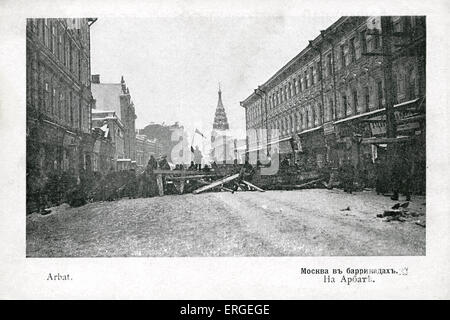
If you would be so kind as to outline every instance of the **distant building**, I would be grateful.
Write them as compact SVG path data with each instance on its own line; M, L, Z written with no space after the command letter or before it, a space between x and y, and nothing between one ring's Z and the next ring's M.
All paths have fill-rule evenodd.
M123 160L126 159L124 145L124 135L125 137L124 125L118 117L114 111L103 111L94 109L92 112L92 127L102 129L104 133L105 138L109 138L111 142L113 151L111 167L115 170L121 170L129 168L124 166L131 166L131 158L128 162ZM119 162L118 164L118 159L123 159Z
M146 135L151 141L155 140L155 152L157 157L166 155L169 162L173 162L171 158L173 149L180 141L172 141L172 136L175 131L181 132L185 129L177 122L173 123L175 124L169 125L152 123L139 130L139 134Z
M26 109L27 175L27 183L35 178L38 181L51 174L68 171L77 176L82 169L89 170L92 166L92 155L95 137L91 136L91 109L94 103L91 92L90 71L90 27L97 20L92 18L62 19L27 19L26 32Z
M96 127L102 126L106 123L111 125L110 129L113 142L115 146L116 153L114 157L116 163L115 170L124 170L133 167L136 162L136 143L135 122L136 118L135 109L129 90L122 76L120 83L100 83L100 75L92 75L92 94L95 100L95 108L92 113L92 120Z
M149 160L152 155L156 158L159 156L159 151L158 146L159 144L156 139L149 139L146 135L138 134L136 136L136 161L138 173L144 171L147 165Z

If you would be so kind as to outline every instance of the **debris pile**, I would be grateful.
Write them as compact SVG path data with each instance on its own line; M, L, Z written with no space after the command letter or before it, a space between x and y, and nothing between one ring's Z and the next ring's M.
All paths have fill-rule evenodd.
M392 206L390 210L386 210L381 214L377 214L378 219L379 218L387 218L383 221L387 222L396 221L403 222L407 221L408 218L413 217L417 217L424 214L411 211L409 209L409 201L406 202L402 203L397 203L393 206ZM420 221L421 220L418 220L414 223L423 227L426 227L425 223Z

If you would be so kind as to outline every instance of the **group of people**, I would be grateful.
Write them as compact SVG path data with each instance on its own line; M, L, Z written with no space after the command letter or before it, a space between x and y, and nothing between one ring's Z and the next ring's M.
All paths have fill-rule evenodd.
M356 190L355 185L360 189L365 188L375 188L377 194L392 194L391 200L399 200L399 194L405 195L406 201L411 201L412 174L411 163L405 154L398 153L389 164L386 156L378 156L373 163L370 158L366 158L355 167L349 159L344 160L338 171L338 176L342 187L345 192L351 193Z
M133 198L142 197L149 197L157 195L156 178L152 171L158 168L164 170L170 170L170 166L165 156L158 162L152 155L143 174L137 174L135 169L116 171L111 167L108 173L92 172L81 169L77 176L74 170L60 172L56 171L46 175L42 171L34 167L27 168L27 212L49 213L49 207L67 203L73 207L82 206L88 202L99 201L110 201L125 197Z

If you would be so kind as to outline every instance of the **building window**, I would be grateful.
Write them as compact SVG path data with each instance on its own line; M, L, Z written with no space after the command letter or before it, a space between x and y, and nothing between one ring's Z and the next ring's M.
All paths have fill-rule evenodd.
M62 30L60 30L58 38L58 59L62 60L64 55L64 51L63 40Z
M297 95L298 93L298 81L295 77L294 81L294 85L293 87L294 93L294 95Z
M355 90L352 92L353 96L353 108L352 113L355 115L358 111L358 98L357 91Z
M344 45L341 45L340 48L341 65L341 68L345 68L345 50Z
M51 43L50 38L51 37L50 28L49 23L50 25L49 19L44 19L44 43L46 47L50 48Z
M344 93L342 96L342 104L344 115L345 116L347 116L347 108L348 110L347 101L347 97Z
M51 112L52 116L55 115L56 111L56 90L57 89L53 88L52 93L52 100L51 105L52 103Z
M360 34L360 45L361 51L363 54L367 53L367 49L366 36L366 31L362 31Z
M322 104L319 103L318 108L318 124L321 125L323 121L323 108Z
M318 61L316 65L317 75L317 81L321 81L322 77L322 72L321 63L319 62Z
M73 128L74 122L74 118L73 101L73 95L71 91L69 101L69 118L70 124Z
M400 16L396 16L392 18L393 22L393 28L394 32L403 32L403 27L402 18Z
M350 46L350 56L351 62L354 62L356 59L355 42L355 38L351 38L349 42Z
M59 98L58 113L58 117L61 121L62 117L62 112L64 101L64 94L62 93L61 92Z
M331 121L333 116L333 99L330 98L329 103L328 121Z
M332 74L332 58L331 53L327 55L327 76L331 76Z
M370 88L366 87L364 89L364 96L365 102L364 106L365 110L363 111L367 112L369 109L370 100L369 89Z
M379 36L378 31L375 31L374 40L374 49L378 49L380 46L380 34Z
M382 83L380 80L378 83L377 81L377 85L378 101L378 107L381 108L382 108L383 102L383 92Z
M307 89L309 85L308 82L308 73L305 69L304 74L304 79L305 89Z
M54 54L57 54L58 52L57 39L58 41L57 35L56 20L53 20L52 27L52 47L51 49Z
M314 74L314 67L312 66L310 66L310 76L309 74L311 81L311 85L312 87L315 83Z
M410 70L410 74L408 84L408 99L412 100L413 99L416 97L415 90L415 78L412 72Z

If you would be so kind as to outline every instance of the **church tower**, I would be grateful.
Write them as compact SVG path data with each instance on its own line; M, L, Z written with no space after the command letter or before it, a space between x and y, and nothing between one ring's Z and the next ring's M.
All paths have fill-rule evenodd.
M229 125L228 123L226 114L222 101L220 84L219 83L218 100L214 119L213 128L215 130L229 130Z
M219 82L218 101L213 124L213 128L211 136L212 149L211 150L211 156L212 160L218 163L226 163L226 161L232 154L229 149L228 143L229 137L226 136L229 134L229 126L224 106L223 107L221 87Z

